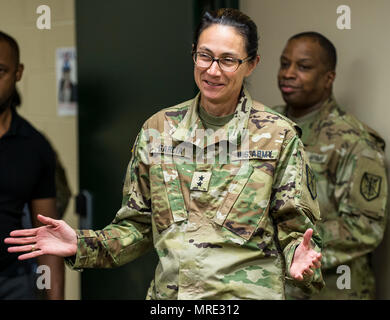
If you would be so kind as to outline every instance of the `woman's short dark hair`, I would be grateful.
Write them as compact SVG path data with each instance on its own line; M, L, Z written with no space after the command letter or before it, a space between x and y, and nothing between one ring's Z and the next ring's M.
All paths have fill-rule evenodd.
M236 9L228 8L223 8L215 11L206 11L202 17L200 22L198 26L195 31L193 43L193 52L195 52L197 47L199 37L202 32L209 27L214 24L219 24L233 27L242 35L245 40L247 55L249 57L251 57L250 61L256 58L258 49L258 41L259 41L256 24L246 15L240 11Z

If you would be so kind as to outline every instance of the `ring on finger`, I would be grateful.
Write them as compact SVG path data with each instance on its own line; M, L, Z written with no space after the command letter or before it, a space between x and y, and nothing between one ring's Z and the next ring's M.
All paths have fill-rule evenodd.
M31 252L35 251L35 245L33 245L35 244L31 245Z

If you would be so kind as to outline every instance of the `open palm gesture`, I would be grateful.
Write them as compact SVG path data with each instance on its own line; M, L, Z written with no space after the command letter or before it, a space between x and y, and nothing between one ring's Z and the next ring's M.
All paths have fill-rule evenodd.
M21 252L29 252L19 256L18 259L22 260L34 258L43 255L54 255L62 257L66 257L74 255L77 250L77 236L75 231L68 224L61 220L57 220L40 215L37 215L38 220L45 225L37 228L11 231L10 236L3 241L7 244L17 245L8 248L8 252L12 253Z
M303 236L303 240L297 248L296 248L293 259L290 269L290 275L295 279L301 281L303 280L304 276L311 276L314 272L312 269L320 268L321 264L322 255L311 248L310 243L311 238L313 233L313 229L308 228Z

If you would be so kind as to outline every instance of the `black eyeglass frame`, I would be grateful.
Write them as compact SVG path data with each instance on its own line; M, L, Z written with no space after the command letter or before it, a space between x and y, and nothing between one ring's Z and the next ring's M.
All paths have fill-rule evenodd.
M229 71L224 69L220 64L220 60L225 58L216 58L206 53L200 52L193 52L192 54L194 63L200 68L207 69L211 67L214 62L215 61L216 61L220 69L226 72L235 72L244 62L249 61L249 60L254 57L249 56L243 59L234 58L230 58L238 62L238 64L235 70ZM198 66L197 62L196 61L196 56L200 54L205 55L210 57L211 59L210 64L208 67L204 67Z

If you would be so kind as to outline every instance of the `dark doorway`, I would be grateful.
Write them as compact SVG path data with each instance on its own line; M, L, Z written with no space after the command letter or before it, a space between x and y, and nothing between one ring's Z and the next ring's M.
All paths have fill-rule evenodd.
M160 109L174 105L191 98L197 93L193 79L193 64L191 56L192 33L203 6L216 1L185 1L181 0L159 1L134 1L78 0L76 4L76 27L78 60L79 110L79 168L80 190L88 190L92 197L93 211L91 225L87 227L96 230L101 229L111 222L120 206L122 198L122 183L135 138L145 120ZM81 281L82 299L144 299L157 263L157 256L154 252L150 253L122 267L107 270L87 269L83 272ZM223 1L217 4L223 6Z

